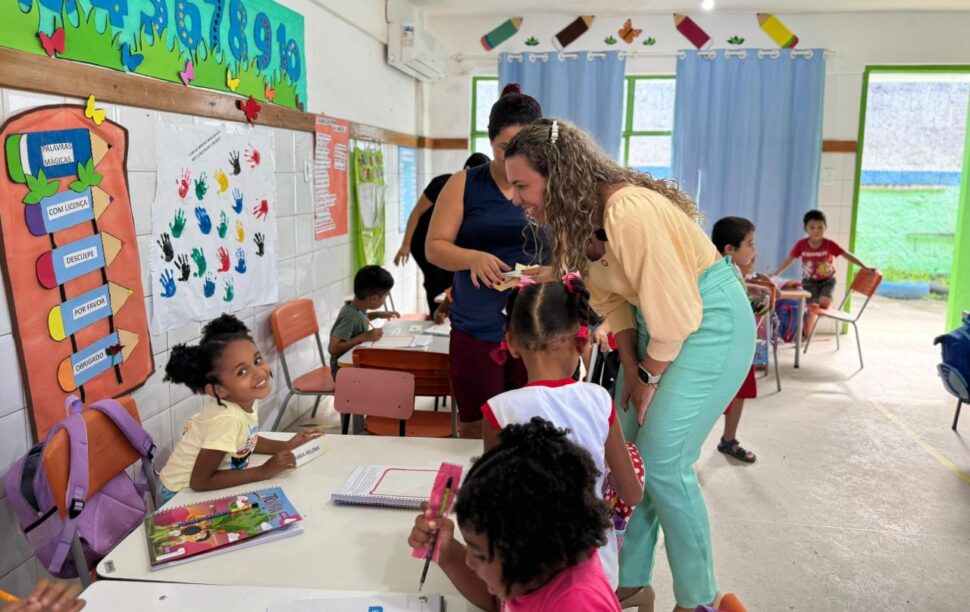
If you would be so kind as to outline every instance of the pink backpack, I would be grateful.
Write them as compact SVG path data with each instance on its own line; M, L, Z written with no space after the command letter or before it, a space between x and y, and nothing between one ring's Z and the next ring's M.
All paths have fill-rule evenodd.
M87 568L93 567L119 542L139 525L146 515L145 493L150 492L153 504L157 504L155 476L152 460L156 448L149 433L142 428L119 403L113 400L102 400L91 405L89 409L100 411L114 423L142 458L140 475L135 483L122 471L92 495L88 494L88 451L87 430L81 414L82 402L72 395L66 402L68 417L50 429L44 442L37 444L7 472L5 479L7 498L19 520L22 531L31 545L39 562L54 576L62 578L79 577L78 565L86 560ZM59 430L65 430L69 436L70 470L68 481L66 505L70 510L63 520L59 514L46 476L42 459L45 445Z

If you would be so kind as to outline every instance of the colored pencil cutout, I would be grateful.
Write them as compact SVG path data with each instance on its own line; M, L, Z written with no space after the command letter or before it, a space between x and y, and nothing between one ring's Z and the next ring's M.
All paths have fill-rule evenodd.
M42 169L49 180L76 175L78 164L85 164L93 158L95 166L106 156L110 147L107 142L86 128L71 129L15 134L7 138L5 148L9 176L15 183L25 183L27 175L35 176Z
M594 15L585 15L577 18L554 36L552 41L557 50L561 50L567 47L589 30L590 26L594 19Z
M92 344L78 351L61 362L58 367L57 377L59 385L63 391L70 392L85 384L97 376L126 361L140 342L137 334L123 330L119 330L104 337Z
M88 221L97 220L112 202L113 198L98 187L91 187L80 193L65 191L41 200L38 205L25 207L25 221L30 233L35 236L42 236L72 227Z
M115 283L111 282L53 307L48 313L48 329L52 339L59 342L74 334L88 326L118 313L133 293L133 291Z
M699 50L704 49L711 44L711 37L695 22L688 16L680 14L674 14L674 23L677 30L693 45Z
M45 289L53 289L90 272L109 266L121 251L123 244L120 239L103 232L68 244L42 254L36 262L36 275L39 282Z
M622 28L618 29L618 34L622 40L623 40L628 44L632 44L634 40L642 34L642 29L635 29L632 25L632 19L628 18L624 23Z
M761 28L772 40L782 48L795 48L799 40L778 18L771 14L763 13L757 13L758 21Z
M522 21L522 17L514 17L507 20L481 38L481 44L486 51L492 50L512 37L519 31Z

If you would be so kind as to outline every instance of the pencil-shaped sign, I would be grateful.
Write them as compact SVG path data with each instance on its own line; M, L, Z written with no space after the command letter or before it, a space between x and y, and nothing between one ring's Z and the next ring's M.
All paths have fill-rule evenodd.
M710 45L711 39L709 35L695 22L688 16L680 14L674 14L674 23L677 30L692 44L698 49L703 49Z
M761 29L777 44L782 48L794 48L799 41L798 37L793 34L778 18L771 14L763 13L757 15Z
M514 17L507 20L481 38L481 43L485 50L489 51L508 40L518 32L522 22L522 17Z
M108 335L75 353L61 362L58 368L57 376L60 387L66 392L73 391L96 376L127 360L139 342L139 338L137 334L123 330L119 330Z
M36 236L42 236L99 218L112 201L112 197L98 187L91 187L80 193L68 190L43 199L36 205L25 205L25 220L30 233Z
M49 290L96 270L106 267L112 263L122 249L123 244L118 238L103 232L68 244L42 254L36 262L36 276L41 285Z
M60 341L86 327L117 313L134 292L116 283L110 282L54 307L50 310L48 318L48 327L51 338L56 341Z
M582 35L588 31L594 18L594 15L585 15L579 17L564 28L553 37L553 44L557 49L562 50L574 42Z
M41 169L48 179L52 179L73 176L77 173L77 164L85 164L93 158L95 166L104 158L110 148L107 142L85 127L61 130L15 134L7 138L5 148L10 179L17 183L26 183L26 175L36 176Z

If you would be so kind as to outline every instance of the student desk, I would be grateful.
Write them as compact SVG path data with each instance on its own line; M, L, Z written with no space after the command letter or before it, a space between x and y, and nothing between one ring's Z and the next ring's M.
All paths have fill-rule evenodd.
M811 297L811 293L803 289L781 289L779 292L779 299L797 300L798 304L797 315L797 323L795 343L796 343L796 351L794 361L794 368L800 368L800 358L802 342L803 327L805 306L807 299Z
M412 558L407 541L417 510L338 505L330 501L331 492L337 490L359 463L436 467L445 461L469 467L471 457L482 454L481 440L326 435L329 452L297 469L269 480L217 491L199 492L185 489L167 505L174 506L279 485L303 517L303 534L151 572L144 525L128 536L98 565L97 572L101 578L250 587L303 588L381 592L416 592L424 561ZM424 592L454 594L458 593L437 565L430 569ZM259 432L269 438L286 439L291 434ZM269 456L253 454L253 464L261 464Z
M381 328L386 336L417 335L436 324L431 321L396 320L387 321ZM447 336L442 336L434 335L430 346L401 350L425 351L444 354L449 354L450 338ZM340 367L353 367L353 352L358 347L354 347L339 358L338 363Z
M141 612L208 612L214 610L253 611L265 612L270 605L287 600L325 599L374 595L373 591L368 592L313 589L294 589L242 586L229 587L208 585L104 580L99 580L83 591L81 596L87 603L86 610L137 610ZM447 595L444 600L447 612L479 610L459 595Z

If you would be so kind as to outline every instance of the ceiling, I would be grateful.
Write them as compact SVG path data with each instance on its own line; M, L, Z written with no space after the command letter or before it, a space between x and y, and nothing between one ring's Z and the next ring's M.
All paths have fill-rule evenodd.
M583 14L614 15L686 12L695 13L700 12L701 0L489 0L485 1L469 0L408 0L411 4L429 15L466 16L478 15L503 16L545 13L575 15ZM970 11L970 2L964 0L715 0L715 12L767 12L780 14L879 11Z

